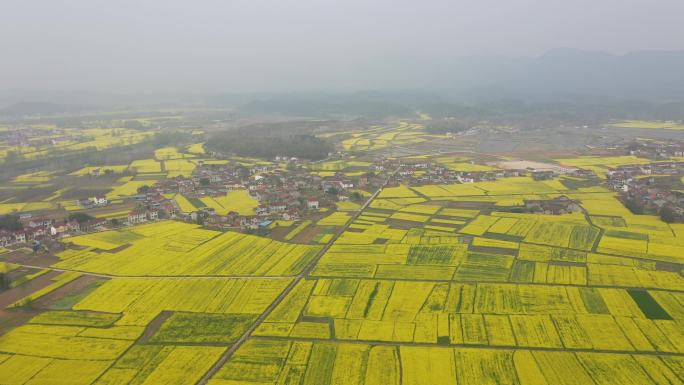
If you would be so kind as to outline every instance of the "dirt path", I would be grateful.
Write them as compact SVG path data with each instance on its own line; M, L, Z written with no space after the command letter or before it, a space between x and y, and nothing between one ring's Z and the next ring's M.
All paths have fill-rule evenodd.
M22 309L23 310L0 310L0 335L3 335L9 331L28 322L28 321L39 313L39 311Z
M26 263L29 265L33 265L36 268L43 268L59 262L60 259L51 254L44 253L36 254L26 254L20 251L13 251L13 252L3 255L3 261L22 265Z
M192 275L165 275L161 276L157 275L145 275L141 276L131 275L120 276L120 275L103 274L71 269L58 268L19 264L22 267L38 269L47 269L56 272L72 272L79 273L85 276L90 276L94 277L111 279L115 278L126 279L160 279L164 278L195 279L262 279L291 278L293 276L244 276L208 275L200 275L196 276Z
M102 278L93 276L83 275L70 282L43 296L35 301L35 307L42 309L48 308L63 299L69 296L77 295L85 291Z
M250 338L257 340L271 340L294 341L319 342L335 342L347 344L355 344L366 345L371 344L375 346L400 346L423 347L433 348L438 347L443 347L463 349L477 349L500 350L508 351L516 349L534 351L557 352L568 352L575 353L579 352L590 353L598 353L633 355L634 354L656 356L673 356L684 357L684 353L674 352L650 351L608 350L604 349L588 349L584 348L580 349L573 348L527 347L482 345L462 344L451 344L443 345L427 342L411 342L389 341L344 340L335 338L327 339L306 338L298 337L265 337L255 336Z
M145 330L136 343L147 343L151 337L155 334L166 320L173 315L174 311L162 311L146 326Z

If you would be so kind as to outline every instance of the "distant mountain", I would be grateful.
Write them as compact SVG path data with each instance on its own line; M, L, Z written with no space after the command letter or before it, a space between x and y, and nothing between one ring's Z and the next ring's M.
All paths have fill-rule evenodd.
M39 115L56 114L68 112L70 108L66 106L54 103L42 102L19 102L21 103L16 103L4 108L0 109L0 115L7 116L18 116Z
M12 91L0 89L0 107L9 106L0 112L11 113L35 112L39 113L60 112L60 107L49 103L65 106L91 106L98 108L115 106L123 108L156 105L200 105L241 110L246 113L263 113L313 116L348 115L404 116L414 109L424 104L449 103L479 104L506 99L530 102L545 102L619 103L633 101L652 103L684 102L684 51L640 51L619 55L602 52L562 48L551 50L536 58L523 57L485 56L455 57L446 48L439 56L425 57L411 55L371 58L358 58L358 62L345 65L344 70L332 68L320 68L320 78L303 76L292 79L291 92L263 93L237 92L227 88L225 93L196 93L179 91L174 93L115 93L48 91ZM24 103L12 104L23 101L40 101L48 103ZM303 93L297 90L317 90Z
M433 80L433 86L444 92L460 97L481 98L491 98L497 94L501 97L515 97L527 99L547 99L587 98L622 100L640 100L657 102L678 100L684 100L684 51L642 51L621 55L571 49L553 49L536 59L512 59L496 57L465 58L452 62L448 69L441 69L437 72L443 81Z
M350 117L382 118L387 117L411 117L415 115L415 110L399 102L402 96L370 93L356 93L352 94L326 95L274 95L267 97L260 97L243 105L238 109L239 113L249 115L276 115L325 118Z

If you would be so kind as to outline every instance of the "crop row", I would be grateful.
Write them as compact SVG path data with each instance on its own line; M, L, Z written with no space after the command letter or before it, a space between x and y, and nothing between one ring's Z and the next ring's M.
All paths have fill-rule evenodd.
M192 225L174 222L161 222L151 225L138 227L128 230L110 231L73 238L70 240L79 245L111 249L121 247L119 251L102 253L91 251L77 253L69 252L61 254L63 261L55 265L62 268L116 275L143 276L175 276L182 275L199 276L203 275L220 276L270 276L293 275L298 274L320 249L318 246L288 244L254 236L230 232L224 233L199 229Z
M616 384L634 385L662 383L681 383L684 378L684 361L678 356L652 356L632 354L583 353L496 349L427 347L407 346L378 346L359 344L294 341L250 340L234 354L209 383L213 385L242 384L293 384L316 385L343 384L392 385L404 384L415 385L492 384L552 384L556 385L597 384L601 385Z

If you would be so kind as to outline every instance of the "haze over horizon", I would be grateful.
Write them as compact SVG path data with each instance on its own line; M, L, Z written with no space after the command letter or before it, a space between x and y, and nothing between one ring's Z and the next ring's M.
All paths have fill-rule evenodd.
M409 89L435 86L453 65L467 58L468 65L477 67L481 56L509 67L542 56L548 51L559 47L621 54L644 50L682 51L684 45L684 28L680 15L684 13L684 4L675 0L641 1L637 0L575 1L516 0L503 3L491 0L477 2L436 0L417 2L380 0L370 3L358 0L344 2L301 0L272 1L268 0L223 2L211 0L190 3L177 0L143 2L128 0L112 2L78 0L68 1L25 1L9 0L0 5L0 33L7 38L0 40L0 85L1 90L43 90L113 92L228 92L350 91L372 89Z

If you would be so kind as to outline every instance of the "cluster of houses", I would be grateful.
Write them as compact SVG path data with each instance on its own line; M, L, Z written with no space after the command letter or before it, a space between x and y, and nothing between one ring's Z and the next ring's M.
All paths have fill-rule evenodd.
M66 237L91 232L107 230L115 226L139 224L160 219L160 214L162 210L154 208L142 208L131 211L123 218L112 220L101 218L94 218L82 220L66 219L56 213L52 213L35 217L30 214L21 214L19 221L23 228L14 231L0 230L0 246L4 247L16 244L40 242L44 243L50 240L57 240Z
M135 209L119 218L107 220L98 218L80 221L65 219L63 212L46 214L39 217L32 217L29 213L19 214L23 229L16 231L0 230L0 246L48 241L92 231L99 231L122 225L134 225L169 218L202 224L211 228L223 228L260 229L279 219L297 220L308 213L325 207L334 208L336 202L358 198L352 190L382 184L381 178L364 175L348 177L341 173L330 176L320 176L305 169L291 170L282 170L270 165L256 165L250 168L232 162L225 164L202 164L191 177L179 177L162 180L131 198L135 201ZM205 197L219 197L236 190L245 190L259 203L253 214L247 215L230 212L225 215L218 215L213 208L203 207L193 212L182 212L176 200L167 198L176 194L180 194L192 201ZM105 196L98 195L78 200L81 209L92 209L105 207L110 203Z
M41 242L60 239L67 236L88 232L105 230L110 226L109 222L105 219L94 218L83 222L79 222L75 220L59 219L52 217L44 216L34 217L26 215L19 220L23 228L14 231L0 230L0 246L4 247L16 244L23 244Z
M631 185L636 185L653 182L653 178L657 176L668 176L679 177L684 176L684 162L677 162L668 161L664 162L645 164L627 165L619 166L612 170L606 172L606 185L613 190L626 192L630 190Z
M606 173L607 177L605 184L607 188L619 192L622 200L629 203L630 207L644 213L653 214L658 214L665 208L669 209L675 218L684 219L684 189L673 188L673 185L681 184L681 180L684 175L684 162L668 162L663 162L641 165L626 165L618 167ZM663 182L663 178L668 181Z
M0 132L0 140L9 146L31 146L35 147L44 146L55 145L61 142L65 142L77 139L72 136L74 135L66 135L63 129L58 128L46 129L38 129L34 128L29 125L22 125L17 127L17 129L13 129Z
M172 217L177 209L173 203L159 194L146 194L142 200L143 204L138 203L137 208L120 218L111 219L93 218L86 215L77 219L73 217L66 217L62 211L50 211L37 216L32 213L19 213L18 218L22 228L14 231L0 230L0 246L8 246L16 244L45 243L51 240L57 240L69 236L98 231L103 231L117 226L138 224L159 219L163 217ZM98 196L78 201L83 209L103 207L109 204L104 196Z
M128 213L127 220L127 224L132 225L144 223L150 221L155 221L159 219L159 209L137 209Z
M583 210L578 202L565 196L561 196L556 198L545 200L524 200L524 206L526 211L532 213L551 215L561 215Z
M469 183L488 181L494 181L500 178L523 176L530 176L536 180L545 180L552 179L562 174L586 178L596 177L593 172L574 168L566 168L559 166L553 169L522 168L518 169L505 168L488 171L459 171L451 169L446 166L428 159L411 159L398 162L373 165L376 170L383 170L393 167L397 170L391 179L389 185L396 185L400 184L413 185Z
M655 141L649 140L637 140L624 145L624 151L628 154L655 160L662 160L669 159L672 157L680 157L684 156L684 140Z
M334 208L337 201L350 200L354 198L353 189L366 187L370 183L380 183L372 177L370 181L366 174L350 178L340 173L330 176L323 176L303 170L283 170L271 165L256 165L250 168L231 162L226 164L201 164L191 177L179 177L162 180L134 198L138 201L138 206L145 209L132 212L128 219L128 223L139 223L151 219L151 210L158 210L157 217L162 216L193 222L202 222L206 227L256 229L264 226L271 221L279 219L290 220L298 220L308 211L323 208ZM165 197L174 194L181 194L191 201L206 197L222 197L231 191L245 190L259 203L252 215L241 215L234 211L220 216L213 208L203 207L193 212L187 213L182 212L175 201Z
M415 186L416 185L439 184L471 183L480 181L495 180L497 176L492 172L464 172L452 170L440 164L427 159L408 159L393 163L385 163L379 166L376 165L376 169L381 170L392 169L396 170L388 184L390 186L402 184Z

